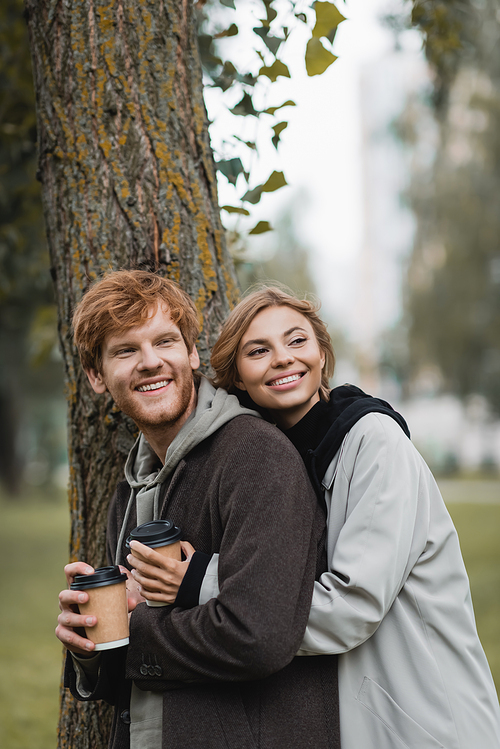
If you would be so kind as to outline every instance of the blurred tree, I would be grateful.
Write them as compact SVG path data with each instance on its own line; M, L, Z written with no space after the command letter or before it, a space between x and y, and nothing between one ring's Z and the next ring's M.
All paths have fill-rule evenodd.
M442 387L462 397L475 393L485 396L495 411L500 413L500 75L500 19L497 0L474 0L462 16L460 35L463 41L462 54L456 61L456 69L446 97L446 106L439 109L439 146L432 167L415 172L409 198L417 219L417 229L408 277L408 302L411 370L414 379L434 364L439 368Z
M228 232L228 240L235 263L238 280L241 288L245 290L256 283L277 281L287 286L296 294L315 294L317 289L310 270L310 253L299 239L294 217L297 213L298 203L302 207L307 206L307 196L301 195L286 207L276 221L275 232L259 242L259 247L255 248L255 240L251 241L243 237L238 231Z
M48 254L44 231L39 184L35 181L36 165L36 116L27 29L22 15L23 7L22 0L5 0L0 7L0 419L3 427L0 436L0 479L10 496L16 495L20 488L29 448L36 452L36 445L28 445L34 426L30 403L46 401L62 391L62 366L49 355L56 343L54 323L56 311L52 285L48 270ZM42 347L42 331L49 332Z

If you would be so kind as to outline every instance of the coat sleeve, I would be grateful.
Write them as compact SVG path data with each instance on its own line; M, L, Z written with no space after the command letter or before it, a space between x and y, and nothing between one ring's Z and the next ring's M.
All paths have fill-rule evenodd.
M215 468L219 473L219 509L223 530L219 553L218 573L220 593L203 605L188 609L170 607L153 608L141 603L131 615L131 632L127 664L127 678L134 679L141 688L155 691L178 686L178 682L192 682L212 680L239 681L265 677L287 665L297 653L307 622L316 570L317 551L324 527L324 516L318 505L300 457L288 440L266 426L231 439L218 454ZM145 661L159 667L161 678L149 679L141 674Z
M343 452L339 459L337 497L339 491L347 493L347 503L341 504L345 518L336 518L335 491L328 523L341 525L337 540L329 551L329 571L322 574L314 586L312 605L306 632L298 655L337 654L349 651L364 642L375 632L397 597L410 571L425 547L429 521L428 493L426 484L431 476L421 476L425 465L410 441L390 417L371 413L359 421L348 435Z

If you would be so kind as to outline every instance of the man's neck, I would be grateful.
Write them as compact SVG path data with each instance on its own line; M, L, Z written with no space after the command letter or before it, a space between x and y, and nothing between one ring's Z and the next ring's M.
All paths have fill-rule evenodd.
M164 466L166 453L168 448L196 408L197 398L195 397L189 408L183 413L181 417L174 422L169 422L157 425L136 424L150 446L157 455Z

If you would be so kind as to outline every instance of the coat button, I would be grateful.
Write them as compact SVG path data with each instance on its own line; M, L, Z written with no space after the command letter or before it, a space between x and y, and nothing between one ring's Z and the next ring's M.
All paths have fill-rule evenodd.
M141 675L145 676L148 675L148 666L143 663L140 668L140 671Z
M131 723L130 711L127 709L120 714L120 718L121 722L127 725Z
M163 675L163 670L161 666L157 665L154 667L155 675L155 676L160 677Z

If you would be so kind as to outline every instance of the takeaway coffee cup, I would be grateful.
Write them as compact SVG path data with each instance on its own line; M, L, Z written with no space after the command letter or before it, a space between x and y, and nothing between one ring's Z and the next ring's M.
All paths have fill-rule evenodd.
M85 631L87 638L94 642L96 651L117 648L129 643L129 627L126 585L127 575L121 572L118 566L106 566L95 570L94 574L86 575L77 575L70 586L71 590L86 591L90 597L87 603L79 604L79 610L82 615L93 615L97 617L97 624Z
M130 534L126 541L126 545L130 550L133 555L134 551L130 547L130 542L135 540L153 549L166 557L175 559L181 562L181 552L180 541L182 533L181 529L168 520L157 520L144 523L133 530ZM152 607L167 605L166 603L146 600L147 604Z

